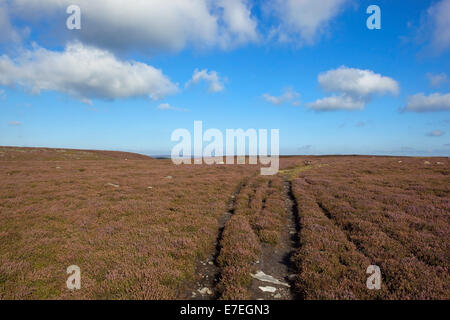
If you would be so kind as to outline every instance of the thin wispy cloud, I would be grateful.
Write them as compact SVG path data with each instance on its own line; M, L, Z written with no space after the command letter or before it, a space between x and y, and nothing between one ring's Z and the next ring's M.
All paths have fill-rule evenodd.
M212 70L210 72L206 69L201 70L197 69L195 69L192 77L185 85L185 89L193 85L196 85L203 81L207 83L209 92L215 93L223 91L225 87L222 80L217 72Z
M432 131L427 133L426 135L430 137L440 137L444 135L445 133L444 131L440 130L434 130Z
M21 39L20 31L15 27L13 25L10 19L10 14L8 6L4 3L0 3L0 43L19 43Z
M445 73L434 74L432 73L427 73L426 76L428 78L430 86L433 87L438 87L444 83L448 82L447 81L447 74Z
M280 105L286 103L290 103L295 106L299 106L300 104L300 99L299 101L300 94L295 91L291 88L286 88L281 96L274 96L267 93L264 93L262 96L266 101L272 104L276 105Z
M8 124L10 126L21 126L22 124L21 122L17 121L9 121Z
M168 103L161 103L163 104L159 104L157 107L158 110L169 110L178 111L187 112L188 110L189 109L185 109L172 106Z
M428 24L427 28L431 29L430 43L432 47L437 53L441 53L446 51L450 49L450 0L443 0L434 3L427 9L427 18L425 23Z
M298 151L304 152L309 151L313 148L313 145L309 144L310 145L305 145L298 148Z

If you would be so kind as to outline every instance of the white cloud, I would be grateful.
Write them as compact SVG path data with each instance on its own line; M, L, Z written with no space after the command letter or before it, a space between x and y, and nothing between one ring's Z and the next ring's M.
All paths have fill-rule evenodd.
M318 81L322 89L327 92L332 92L338 94L320 99L306 105L310 108L319 111L350 110L362 110L368 102L370 102L375 94L384 94L389 93L398 95L399 89L398 83L391 78L377 74L370 70L364 70L342 66L340 68L328 71L319 75Z
M435 87L439 87L439 86L447 81L447 77L446 73L435 74L431 73L427 73L426 75L430 83L430 86Z
M192 85L196 85L202 81L206 81L209 85L209 91L214 93L222 91L225 89L224 85L217 72L215 71L209 71L206 69L201 70L195 69L192 78L187 82L185 86L186 88Z
M433 131L432 131L426 134L429 136L432 137L439 137L444 135L446 133L441 130L435 130Z
M344 7L350 1L346 0L276 0L271 3L269 10L275 14L279 21L279 26L272 32L277 35L279 40L283 42L290 41L297 41L301 43L312 44L317 40L318 36L326 30L331 20L341 13Z
M15 29L11 23L9 16L8 8L4 4L0 4L0 43L16 43L20 41L20 34L18 30Z
M346 110L350 111L351 110L361 110L365 107L365 102L360 100L355 99L349 96L332 96L330 97L326 97L307 104L308 108L318 111L327 111Z
M364 70L342 66L340 68L328 71L319 75L318 80L319 84L325 91L332 92L340 92L353 97L366 97L377 93L382 94L388 93L397 94L399 91L399 87L396 81L388 77L377 74L370 70Z
M446 94L434 93L427 96L423 93L419 93L409 97L408 98L407 104L403 111L418 112L423 112L444 111L450 111L450 94Z
M162 103L157 106L157 109L162 110L170 110L179 111L183 111L187 112L189 110L185 109L184 109L172 106L170 104L166 103Z
M436 50L441 52L450 49L450 0L443 0L434 4L429 8L427 12L429 21L430 21L432 29L431 42L432 45Z
M60 15L64 14L68 5L76 4L80 6L82 15L82 23L81 30L66 34L77 37L85 43L114 50L138 50L150 53L169 51L178 51L190 45L200 48L207 48L216 46L227 48L240 44L257 40L257 20L251 16L251 3L246 0L224 0L220 1L202 0L94 0L11 0L13 13L20 18L37 24L41 21L58 23L58 28L61 21Z
M44 90L58 91L75 97L87 103L90 99L102 99L111 100L123 98L147 96L153 99L159 99L176 92L179 88L158 69L146 64L138 62L130 62L118 60L115 56L107 51L83 45L79 43L72 43L67 46L63 52L50 51L36 46L32 51L27 51L14 60L5 55L0 57L0 84L5 85L18 84L30 89L34 93L39 93Z
M280 105L287 102L292 101L293 106L297 106L300 105L300 101L297 100L293 101L292 100L300 98L300 94L296 92L293 89L289 88L284 90L284 93L280 96L273 96L267 93L266 93L262 95L263 97L266 101L275 105Z
M216 2L218 6L223 9L223 14L222 19L224 23L225 27L222 33L221 43L223 47L227 47L231 45L235 45L244 44L250 42L257 42L259 39L259 35L257 31L257 21L255 17L252 17L250 8L247 0L220 0Z
M5 100L6 98L6 96L5 91L0 89L0 99Z
M18 121L9 121L8 124L10 126L21 126L22 123Z

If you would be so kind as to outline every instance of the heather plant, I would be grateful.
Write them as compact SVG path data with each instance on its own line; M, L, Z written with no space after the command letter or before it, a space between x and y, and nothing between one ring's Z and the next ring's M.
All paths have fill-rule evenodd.
M227 223L224 230L218 262L221 269L221 277L218 287L221 299L250 299L251 295L248 289L251 282L251 273L255 271L255 263L260 257L262 244L276 245L280 239L280 234L285 223L285 211L282 191L282 182L280 177L254 177L248 181L237 196L235 203L234 214Z
M1 161L0 172L2 183L0 187L0 299L176 299L187 284L196 281L195 269L199 260L206 257L215 247L218 219L226 209L230 196L243 177L255 174L258 168L252 166L174 166L170 160L156 160L148 157L123 153L89 151L38 149L19 148L11 150L11 155L3 156L10 160ZM66 268L73 264L81 267L81 290L68 290L66 286Z
M302 244L296 260L299 272L299 290L303 290L306 298L341 298L340 294L344 292L353 293L354 298L361 299L378 297L388 299L448 299L450 280L448 275L449 261L449 228L448 211L449 206L448 161L440 159L445 166L426 166L421 158L407 158L400 161L396 158L368 157L335 157L316 160L327 164L316 170L302 171L294 181L302 220L302 229L300 237ZM339 263L330 263L332 255L339 255L342 261L345 250L332 244L323 247L319 252L329 255L327 259L310 260L318 254L312 247L336 233L341 234L340 239L333 242L352 249L352 256L359 257L352 274L344 276L339 271ZM375 295L356 288L362 283L365 268L367 263L379 265L383 276L382 289ZM343 282L315 288L315 284L323 283L328 284L339 279ZM323 221L319 224L310 219L317 216ZM352 270L351 264L345 268L346 272ZM341 286L346 283L348 287L344 290ZM328 228L333 228L336 232L331 232Z

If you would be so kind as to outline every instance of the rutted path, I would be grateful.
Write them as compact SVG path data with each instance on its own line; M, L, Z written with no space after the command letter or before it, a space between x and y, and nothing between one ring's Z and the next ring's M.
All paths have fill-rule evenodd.
M220 269L216 261L220 253L220 242L222 239L223 232L226 223L234 213L235 202L237 196L246 183L244 179L239 185L231 197L227 207L227 211L222 216L219 220L219 226L218 233L215 244L215 252L211 253L205 260L199 262L196 268L196 275L201 276L192 287L187 290L185 299L198 300L209 300L218 298L218 293L216 290L216 286L218 282L220 274Z
M253 279L250 289L253 299L274 300L290 300L298 298L294 290L293 282L296 277L294 268L291 262L291 256L299 245L299 240L298 236L300 229L297 206L296 201L292 193L291 182L286 179L284 181L283 190L285 202L286 222L282 231L282 234L279 245L274 246L265 243L262 248L262 254L260 259L257 263L257 267L258 271L252 275Z
M299 246L299 239L300 225L296 200L293 194L291 181L285 176L276 192L280 206L284 207L284 214L279 240L276 245L261 242L261 250L258 259L254 265L254 273L251 273L251 283L248 289L249 299L276 300L290 300L302 298L295 293L293 284L296 279L296 271L291 261L291 256ZM248 187L254 188L254 181L247 179L240 183L228 204L227 212L223 214L219 221L219 227L214 250L205 260L200 261L196 269L197 281L189 287L185 294L184 299L203 300L219 299L221 293L216 289L221 277L221 269L216 261L219 256L225 227L239 205L235 200L243 195L248 195ZM255 215L264 214L265 210L272 210L265 206L268 193L259 200L261 205ZM248 199L248 208L252 207L253 196L251 194ZM271 190L271 181L267 181L267 185ZM276 215L275 211L267 211L271 213Z

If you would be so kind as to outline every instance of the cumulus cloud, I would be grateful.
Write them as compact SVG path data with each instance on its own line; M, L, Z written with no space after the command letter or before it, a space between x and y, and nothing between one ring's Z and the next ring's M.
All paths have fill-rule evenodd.
M9 121L8 124L10 126L21 126L22 123L18 121Z
M431 24L432 33L431 36L431 44L437 51L442 52L450 49L450 0L443 0L432 5L427 11L428 19L428 23Z
M281 42L292 41L309 44L313 44L317 40L318 36L326 30L331 20L341 13L349 1L347 0L323 0L319 1L315 0L275 0L269 6L269 10L275 14L279 21L279 26L273 30L273 34L277 36Z
M423 93L419 93L412 96L408 97L407 104L403 111L416 112L429 112L446 111L450 111L450 94L446 94L434 93L427 96Z
M189 110L185 109L184 109L172 106L168 103L162 103L157 106L157 109L162 110L168 110L181 111L185 111L185 112Z
M433 131L429 132L428 131L427 136L434 137L439 137L444 135L446 133L441 130L435 130Z
M100 99L111 100L123 98L147 96L155 100L176 92L178 88L162 71L144 63L123 61L119 60L112 54L107 51L84 45L80 43L73 43L68 45L63 52L51 51L36 46L33 50L24 52L20 57L13 59L5 55L0 57L0 85L12 85L17 84L27 88L37 95L42 91L59 91L89 103L90 99Z
M298 99L300 96L300 94L290 88L284 90L283 94L280 96L273 96L267 93L266 93L262 95L263 97L266 101L275 105L280 105L287 102L292 102L293 105L296 106L300 105L300 101Z
M209 86L209 91L214 93L222 91L225 89L224 85L217 72L212 70L210 72L206 69L201 70L195 69L192 77L185 85L186 88L192 85L195 85L203 81L207 82Z
M374 95L378 94L380 95L389 93L398 95L399 89L398 83L391 78L377 74L370 70L364 70L342 66L340 68L328 71L319 75L318 80L320 86L326 92L337 93L331 96L320 99L306 105L310 108L319 111L350 110L359 110L364 109L365 105L370 102Z
M145 0L21 0L11 0L12 12L20 18L37 24L41 21L48 23L61 23L60 16L68 6L74 4L80 6L82 14L82 28L76 32L67 33L68 36L74 36L85 43L113 50L139 50L145 52L154 53L168 51L178 51L190 45L200 48L207 48L216 46L227 48L237 45L258 40L257 31L257 20L251 14L251 2L244 0L224 0L220 1L200 0Z
M446 73L435 74L431 73L427 73L426 76L428 78L430 85L430 86L435 87L439 87L439 86L447 81L447 77Z
M400 91L396 81L388 77L377 74L370 70L364 70L342 66L340 68L323 73L318 76L318 81L320 85L325 91L332 92L340 92L352 97L366 97L375 94L382 94L389 93L396 94Z

